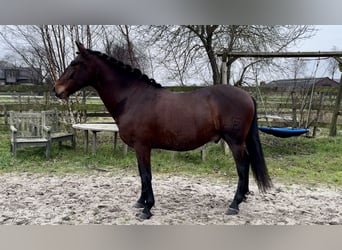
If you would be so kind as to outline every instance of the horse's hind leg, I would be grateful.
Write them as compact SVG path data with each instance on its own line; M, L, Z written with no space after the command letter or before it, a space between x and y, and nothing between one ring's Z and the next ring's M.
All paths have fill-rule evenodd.
M249 191L249 163L250 163L248 155L245 149L244 144L237 144L233 143L235 144L229 144L236 164L238 176L238 183L236 192L234 198L227 211L226 212L227 215L233 215L238 214L239 210L239 205L242 201L246 199L246 195Z

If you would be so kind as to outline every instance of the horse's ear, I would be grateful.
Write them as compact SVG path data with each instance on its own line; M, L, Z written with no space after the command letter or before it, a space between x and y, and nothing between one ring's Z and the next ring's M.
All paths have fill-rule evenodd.
M86 55L86 50L83 44L78 41L75 42L79 52L81 55Z

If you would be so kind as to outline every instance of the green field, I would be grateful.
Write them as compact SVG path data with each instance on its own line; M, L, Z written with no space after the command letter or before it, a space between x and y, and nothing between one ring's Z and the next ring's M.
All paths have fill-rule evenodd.
M335 137L329 137L322 135L316 138L297 137L282 139L268 135L262 134L261 138L267 163L271 177L277 181L296 183L322 184L336 186L342 186L342 135ZM134 174L138 174L137 166L134 152L130 149L127 156L123 156L122 143L117 150L113 151L111 134L100 133L98 146L96 155L84 152L82 134L77 135L78 142L76 152L66 145L59 149L57 144L52 147L52 158L47 161L44 156L44 149L36 148L19 148L17 158L13 158L9 149L9 133L5 131L0 131L0 173L17 171L22 172L56 174L79 173L95 173L101 171L110 172L114 174L118 171L124 171ZM237 176L234 163L231 155L225 156L220 144L207 144L206 153L207 157L206 161L202 162L199 150L175 153L173 157L170 151L154 150L152 154L152 169L154 173L163 173L185 175L199 175L236 180Z

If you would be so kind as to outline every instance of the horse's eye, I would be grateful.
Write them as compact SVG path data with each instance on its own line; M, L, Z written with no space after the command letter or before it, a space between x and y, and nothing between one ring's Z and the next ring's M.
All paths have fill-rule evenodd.
M81 62L77 61L72 61L70 64L70 66L76 66L81 64Z

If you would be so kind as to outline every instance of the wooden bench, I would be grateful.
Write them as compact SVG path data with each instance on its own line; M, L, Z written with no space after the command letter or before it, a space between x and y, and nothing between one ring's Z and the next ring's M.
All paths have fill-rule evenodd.
M60 121L59 116L57 109L53 109L55 110L42 111L42 124L49 129L50 133L49 135L50 137L51 143L58 142L60 148L63 141L70 141L71 143L72 148L75 149L75 135L71 125L62 124Z
M70 140L73 148L75 148L75 137L72 129L68 130L61 128L57 110L51 110L38 112L33 111L25 112L18 112L10 111L9 124L10 126L11 138L10 142L11 146L11 151L14 157L16 157L17 149L23 147L45 147L45 154L47 159L49 159L51 155L51 145L55 142L59 142L60 146L63 141Z
M45 147L45 154L47 159L50 159L51 149L50 133L49 128L42 125L42 116L41 112L18 112L10 111L9 123L10 127L11 137L10 141L11 151L14 157L16 157L17 149L23 147Z

